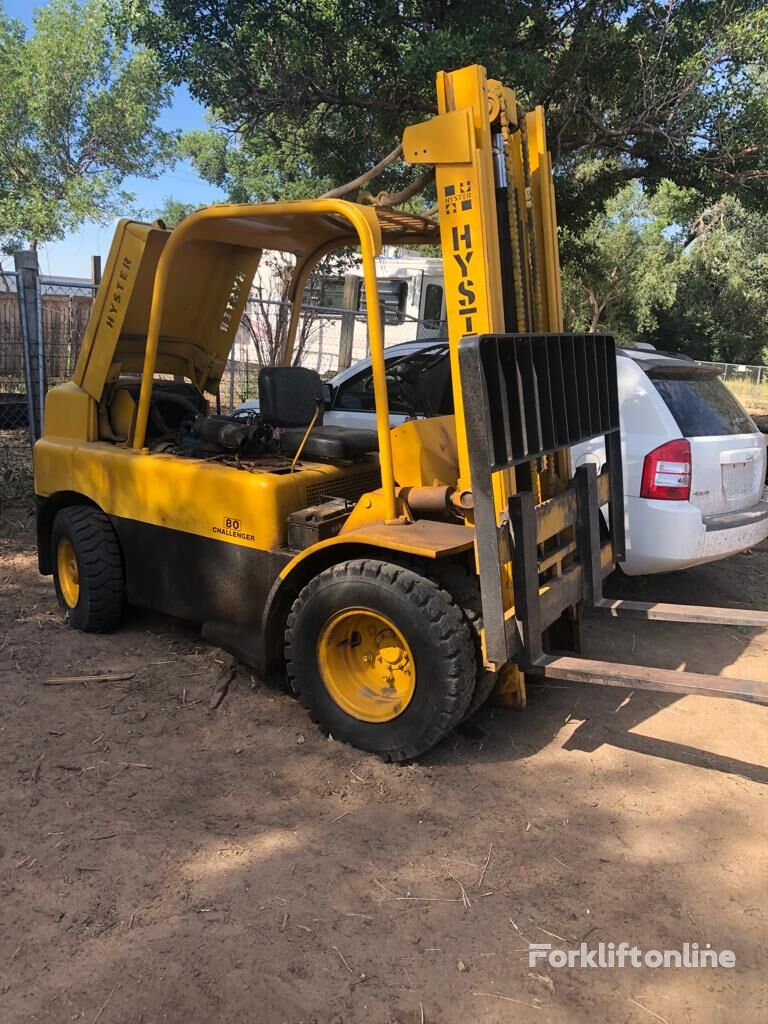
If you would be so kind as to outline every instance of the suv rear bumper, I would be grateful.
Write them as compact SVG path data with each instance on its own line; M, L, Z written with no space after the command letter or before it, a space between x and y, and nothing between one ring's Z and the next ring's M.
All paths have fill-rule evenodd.
M746 510L714 516L708 516L703 518L706 532L717 531L756 525L768 519L768 501L761 501L751 508Z
M717 516L703 517L696 507L687 502L659 501L626 497L627 533L627 557L621 568L629 575L670 572L727 557L761 542L768 537L768 503L762 501L745 511Z

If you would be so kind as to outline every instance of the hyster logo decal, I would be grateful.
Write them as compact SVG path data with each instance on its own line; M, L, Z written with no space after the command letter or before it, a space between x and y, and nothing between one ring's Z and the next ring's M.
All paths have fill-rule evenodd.
M474 334L473 317L477 312L475 284L471 276L470 266L474 253L470 225L466 223L463 227L455 226L451 229L452 249L452 256L459 268L461 277L457 288L458 294L457 301L460 315L464 318L464 334Z
M472 209L472 201L471 182L467 181L459 182L458 189L453 185L446 186L444 195L445 199L445 212L450 215L463 211L468 211Z
M238 518L225 517L223 526L214 526L211 531L217 535L250 542L255 542L256 537L252 534L241 531L241 522Z
M132 260L124 256L116 277L113 291L109 299L109 307L106 319L106 326L111 329L115 327L116 318L121 306L132 266Z

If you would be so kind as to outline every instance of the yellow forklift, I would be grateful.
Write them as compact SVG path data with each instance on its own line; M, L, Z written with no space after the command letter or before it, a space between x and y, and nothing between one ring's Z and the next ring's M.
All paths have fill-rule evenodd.
M475 66L437 75L438 116L405 129L404 157L434 168L440 221L338 199L214 206L189 216L175 230L123 220L117 230L73 378L47 395L44 436L34 449L40 572L51 575L71 626L88 632L116 628L127 602L200 623L206 637L265 674L282 670L318 725L332 736L396 761L420 755L439 741L497 690L507 703L525 704L525 673L625 686L768 700L766 684L584 660L580 656L580 609L586 603L614 614L766 626L766 613L604 600L601 585L624 553L623 486L614 340L603 335L564 334L552 172L541 108L524 113L512 91ZM442 246L454 414L390 425L387 369L375 261L383 245ZM377 431L323 426L329 388L314 371L291 365L305 285L320 259L346 246L360 251L366 295ZM266 250L295 257L290 293L292 312L282 364L259 372L259 415L223 417L210 412L257 268ZM569 449L586 438L605 436L607 467L598 477L593 466L571 472Z

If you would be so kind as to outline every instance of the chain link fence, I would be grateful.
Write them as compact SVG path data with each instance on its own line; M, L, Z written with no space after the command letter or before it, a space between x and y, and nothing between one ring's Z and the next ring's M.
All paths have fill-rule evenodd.
M45 390L71 378L82 345L98 285L84 280L44 277L37 272L35 258L17 272L0 271L0 501L16 500L31 494L32 470L32 445L41 432ZM246 306L214 404L224 413L234 410L241 402L258 396L258 372L263 366L276 364L284 350L291 314L291 303L265 299L255 291ZM292 362L316 369L325 379L370 353L365 306L353 309L335 306L306 304L301 308ZM445 335L445 324L439 321L423 321L398 310L382 308L386 345Z
M723 380L752 415L768 416L768 366L761 366L727 363L702 362L702 365L711 366L718 369Z
M41 430L44 396L49 387L70 379L79 353L97 287L89 282L39 276L34 258L17 272L0 271L0 485L3 499L13 499L31 493L32 467L31 446Z
M242 402L258 397L258 372L264 365L275 365L284 350L291 313L291 303L252 297L248 302L219 388L219 405L222 412L231 412ZM338 371L371 354L365 310L307 304L301 307L292 363L315 369L326 379L335 375ZM384 310L383 319L385 347L425 338L446 336L447 327L443 321L424 321L404 313Z

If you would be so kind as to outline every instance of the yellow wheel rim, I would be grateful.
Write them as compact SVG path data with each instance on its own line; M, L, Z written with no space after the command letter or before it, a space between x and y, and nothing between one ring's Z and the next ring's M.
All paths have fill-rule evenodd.
M80 591L78 566L74 549L70 541L63 537L58 543L57 552L57 570L59 583L62 595L66 604L70 608L75 608L78 602Z
M409 645L400 631L386 616L368 609L356 608L342 611L331 617L323 628L318 641L317 658L323 683L334 702L352 717L365 722L380 723L391 721L403 712L413 697L416 682L415 665Z

